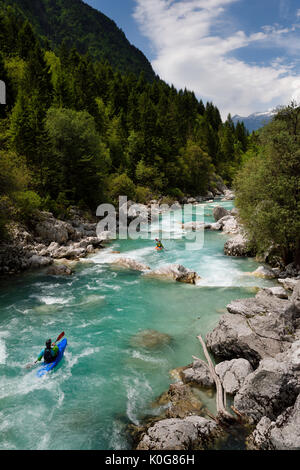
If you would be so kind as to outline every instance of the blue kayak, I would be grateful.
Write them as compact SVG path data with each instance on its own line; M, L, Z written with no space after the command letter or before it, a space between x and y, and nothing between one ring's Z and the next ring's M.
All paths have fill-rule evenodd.
M67 340L65 337L58 345L59 351L58 355L54 361L50 363L46 364L38 370L36 375L39 377L40 377L44 376L47 372L55 368L59 363L63 357L67 344Z

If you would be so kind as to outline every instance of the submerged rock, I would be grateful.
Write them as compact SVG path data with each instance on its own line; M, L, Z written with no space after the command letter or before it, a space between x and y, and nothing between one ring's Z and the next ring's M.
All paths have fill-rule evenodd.
M159 348L168 344L171 342L171 336L165 333L150 329L148 329L140 332L131 338L130 342L131 346L141 348L152 349Z
M174 281L192 284L196 284L197 281L201 279L199 275L195 272L190 270L179 264L170 264L172 265L163 266L156 270L151 270L148 272L146 272L142 275L149 277L153 277L158 278L176 280Z

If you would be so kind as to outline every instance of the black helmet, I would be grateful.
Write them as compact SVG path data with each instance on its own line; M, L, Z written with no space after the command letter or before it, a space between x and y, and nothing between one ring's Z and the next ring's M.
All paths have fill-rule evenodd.
M48 349L51 345L51 339L48 339L46 342L46 346Z

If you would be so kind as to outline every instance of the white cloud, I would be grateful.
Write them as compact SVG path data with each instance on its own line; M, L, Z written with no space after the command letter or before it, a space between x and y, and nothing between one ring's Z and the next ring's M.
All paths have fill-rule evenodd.
M224 119L229 112L245 115L257 111L268 109L279 104L288 103L291 98L300 99L300 76L296 76L291 66L286 66L281 58L275 58L269 65L261 66L233 58L231 53L235 50L252 45L260 46L274 44L289 48L296 47L293 41L287 40L289 34L294 34L298 26L293 25L289 28L282 28L278 25L266 26L255 34L247 35L242 31L229 31L224 27L221 36L212 33L216 25L220 31L225 20L226 6L241 0L136 0L136 6L134 16L138 22L142 33L149 38L154 48L156 56L152 63L154 69L161 78L179 88L188 87L204 100L212 100L219 108Z

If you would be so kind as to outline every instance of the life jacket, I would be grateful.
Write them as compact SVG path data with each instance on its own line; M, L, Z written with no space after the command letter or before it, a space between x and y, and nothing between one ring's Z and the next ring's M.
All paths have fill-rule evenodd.
M47 363L51 363L55 360L56 356L54 356L53 357L51 348L45 348L44 353L44 362Z

